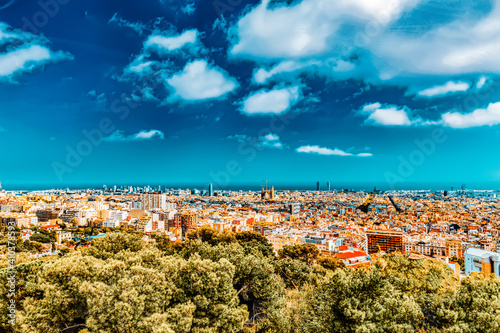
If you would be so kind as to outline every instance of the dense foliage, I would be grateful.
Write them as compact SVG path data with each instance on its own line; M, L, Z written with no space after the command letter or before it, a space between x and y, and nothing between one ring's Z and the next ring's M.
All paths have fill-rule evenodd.
M335 258L321 255L313 245L286 246L275 256L270 245L264 237L253 232L233 233L202 228L188 234L188 240L183 243L171 243L168 239L158 236L148 243L138 234L112 233L93 241L92 246L60 255L38 259L19 253L16 266L16 325L8 324L7 265L5 256L0 263L0 332L110 332L195 332L199 333L232 332L281 332L285 333L360 332L500 332L500 280L482 275L474 275L461 281L441 262L434 260L411 260L401 255L385 256L374 260L369 268L348 269Z

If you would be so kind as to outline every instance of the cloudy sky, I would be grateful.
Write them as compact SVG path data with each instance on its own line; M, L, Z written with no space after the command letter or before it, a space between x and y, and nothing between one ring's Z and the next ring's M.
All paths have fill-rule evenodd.
M244 1L240 0L144 0L140 1L0 0L0 135L1 149L0 180L3 185L49 184L56 185L115 183L156 184L214 183L220 188L237 184L260 184L266 179L275 184L312 184L329 181L334 184L377 184L383 188L403 188L412 184L444 183L454 186L500 182L500 154L496 153L500 136L500 0L337 0Z

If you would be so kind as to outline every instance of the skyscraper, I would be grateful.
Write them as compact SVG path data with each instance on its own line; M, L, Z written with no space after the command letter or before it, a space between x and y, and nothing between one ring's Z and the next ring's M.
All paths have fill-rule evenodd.
M318 191L319 193L320 189L320 183L319 180L316 184L316 191Z
M330 182L327 182L326 185L328 193L329 191L330 193Z
M211 183L210 182L208 189L208 196L213 196L214 194L213 188L213 184Z

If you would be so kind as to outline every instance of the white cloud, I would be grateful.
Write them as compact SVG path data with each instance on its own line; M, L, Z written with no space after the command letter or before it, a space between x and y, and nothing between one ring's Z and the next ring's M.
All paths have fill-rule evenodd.
M487 77L483 76L481 76L476 83L476 87L477 89L481 89L485 84L487 80Z
M229 55L236 58L252 59L264 66L254 73L254 83L264 83L275 75L287 73L296 75L306 71L331 76L335 79L362 79L371 83L387 81L399 84L410 84L415 77L424 75L449 76L460 74L491 73L500 73L500 63L497 59L500 47L500 0L493 0L493 11L481 16L470 11L460 15L458 10L454 11L453 22L416 26L414 20L431 7L437 12L444 13L455 8L451 2L432 4L419 0L379 1L359 1L303 0L289 5L265 0L240 18L237 24L230 29L232 46L229 50ZM419 3L423 8L420 14L402 16L403 12L413 10ZM327 59L345 59L335 69L328 65ZM448 92L466 91L463 83ZM433 96L437 96L438 92L429 91Z
M145 131L147 130L143 130L138 133L137 133L132 136L133 140L146 140L151 139L155 137L160 137L158 138L164 139L164 133L158 130L153 130Z
M206 60L197 60L187 64L183 70L165 81L173 88L175 95L170 98L174 100L180 98L189 101L196 101L216 98L220 98L236 89L238 85L237 81L219 68L210 66Z
M276 134L270 133L264 136L265 140L270 141L274 141L279 140L279 136Z
M300 98L299 86L292 86L294 87L282 88L276 88L272 90L261 90L250 95L244 100L241 109L242 112L248 115L261 114L280 114L289 110Z
M297 148L296 150L298 153L302 153L322 155L346 156L369 157L373 156L373 154L369 153L364 153L354 154L346 152L336 148L332 149L316 145L310 146L312 145L308 145L306 146L302 146Z
M365 124L383 126L441 126L460 129L484 126L492 126L500 124L500 102L491 103L485 108L477 109L469 113L463 113L456 111L452 111L442 114L440 120L433 120L411 117L411 110L405 107L399 107L392 105L383 105L380 103L376 103L365 105L358 113L358 115L368 116L365 120Z
M442 115L442 118L440 123L444 126L455 128L467 128L483 126L491 126L500 124L500 102L490 104L485 108L481 109L477 109L470 113L465 114L457 112L449 112Z
M98 103L104 105L107 103L107 97L105 93L98 94L96 91L97 90L92 90L87 93L87 96L91 97L93 99Z
M384 60L380 70L386 71L385 75L389 78L403 72L426 74L458 74L484 72L500 73L500 62L498 62L498 52L500 48L500 7L495 0L494 9L487 15L479 20L472 17L458 17L455 21L443 26L438 26L427 33L414 36L394 33L386 34L381 42L376 44L372 49L376 56Z
M139 141L148 140L156 138L163 139L165 138L164 134L162 131L151 129L153 130L141 130L140 132L126 136L123 130L117 130L109 136L102 139L109 142L118 141Z
M278 149L282 149L285 147L284 146L280 140L280 138L277 134L271 133L268 134L259 138L259 143L262 147Z
M263 0L261 4L257 6L239 20L233 32L236 36L236 42L230 50L232 55L250 58L300 58L325 54L332 50L332 43L338 30L343 24L349 22L354 23L360 20L372 21L376 19L378 24L384 26L400 17L402 11L414 6L418 0L396 0L389 4L384 0L364 0L342 1L320 0L304 0L295 5L270 5L268 0Z
M188 46L192 46L198 41L198 37L199 33L195 28L191 30L187 30L179 35L175 36L168 36L155 33L148 37L144 44L145 49L154 50L160 53L166 53L180 49Z
M418 120L410 120L410 117L406 108L399 108L395 106L389 105L383 106L379 103L374 103L366 105L361 109L360 114L367 115L369 116L365 119L365 124L373 125L390 126L409 126L415 124L419 122Z
M261 68L254 72L253 78L254 82L261 84L266 83L268 79L278 74L285 73L291 73L308 68L314 66L321 65L321 62L313 60L302 62L290 60L285 61L281 62L275 66L268 70Z
M371 112L376 111L376 110L381 108L382 107L381 103L377 102L369 104L367 104L363 106L362 111L367 112Z
M126 27L131 29L138 33L140 35L144 34L143 33L145 29L146 31L146 25L140 22L130 22L126 20L119 17L118 18L118 13L115 13L112 18L108 21L108 24L115 24L119 26L120 27Z
M369 115L365 120L365 124L383 126L442 126L459 129L486 126L500 125L500 102L495 103L491 103L485 108L477 109L469 113L463 113L455 111L448 112L441 115L441 119L437 120L431 120L419 118L412 118L410 115L410 110L405 107L399 107L392 105L383 105L379 103L375 103L366 105L357 113L361 115Z
M260 84L265 84L272 78L278 77L280 79L285 76L293 77L300 73L312 71L317 72L323 75L328 75L336 77L340 79L349 77L353 75L356 68L354 64L340 59L332 58L328 58L323 60L319 60L313 59L301 61L293 60L285 60L275 65L268 69L260 68L253 73L253 82Z
M149 59L149 55L142 53L135 57L133 61L126 66L123 71L123 74L115 76L117 80L125 82L139 80L144 83L149 79L161 80L161 78L164 74L171 66L171 62L168 60L161 61Z
M51 57L50 51L46 48L38 45L31 45L31 46L6 53L0 55L0 77L9 76L19 71L30 71L38 64L48 61Z
M144 61L146 62L136 63L132 63L128 68L129 71L136 73L142 73L149 70L151 66L154 63L151 61Z
M457 81L447 81L444 85L440 85L425 89L418 92L418 96L429 97L433 97L446 95L451 93L460 92L464 92L470 89L471 85L467 82Z
M49 49L46 45L49 42L44 37L38 36L18 30L12 29L4 23L0 23L0 45L3 45L3 53L0 53L0 80L14 82L16 77L23 73L28 73L39 68L43 68L46 64L60 62L65 60L69 60L73 58L70 54L58 51L58 53Z

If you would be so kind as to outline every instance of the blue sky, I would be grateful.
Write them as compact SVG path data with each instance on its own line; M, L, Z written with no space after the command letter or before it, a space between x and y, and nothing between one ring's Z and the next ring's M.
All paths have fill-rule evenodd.
M1 150L0 179L3 185L57 185L115 183L192 184L214 183L220 188L237 184L261 184L264 178L275 184L314 184L317 180L334 184L360 183L385 188L404 188L417 183L444 183L454 186L500 182L500 155L495 152L500 138L500 60L500 1L349 0L255 1L230 0L148 1L2 0L0 4L0 134Z

